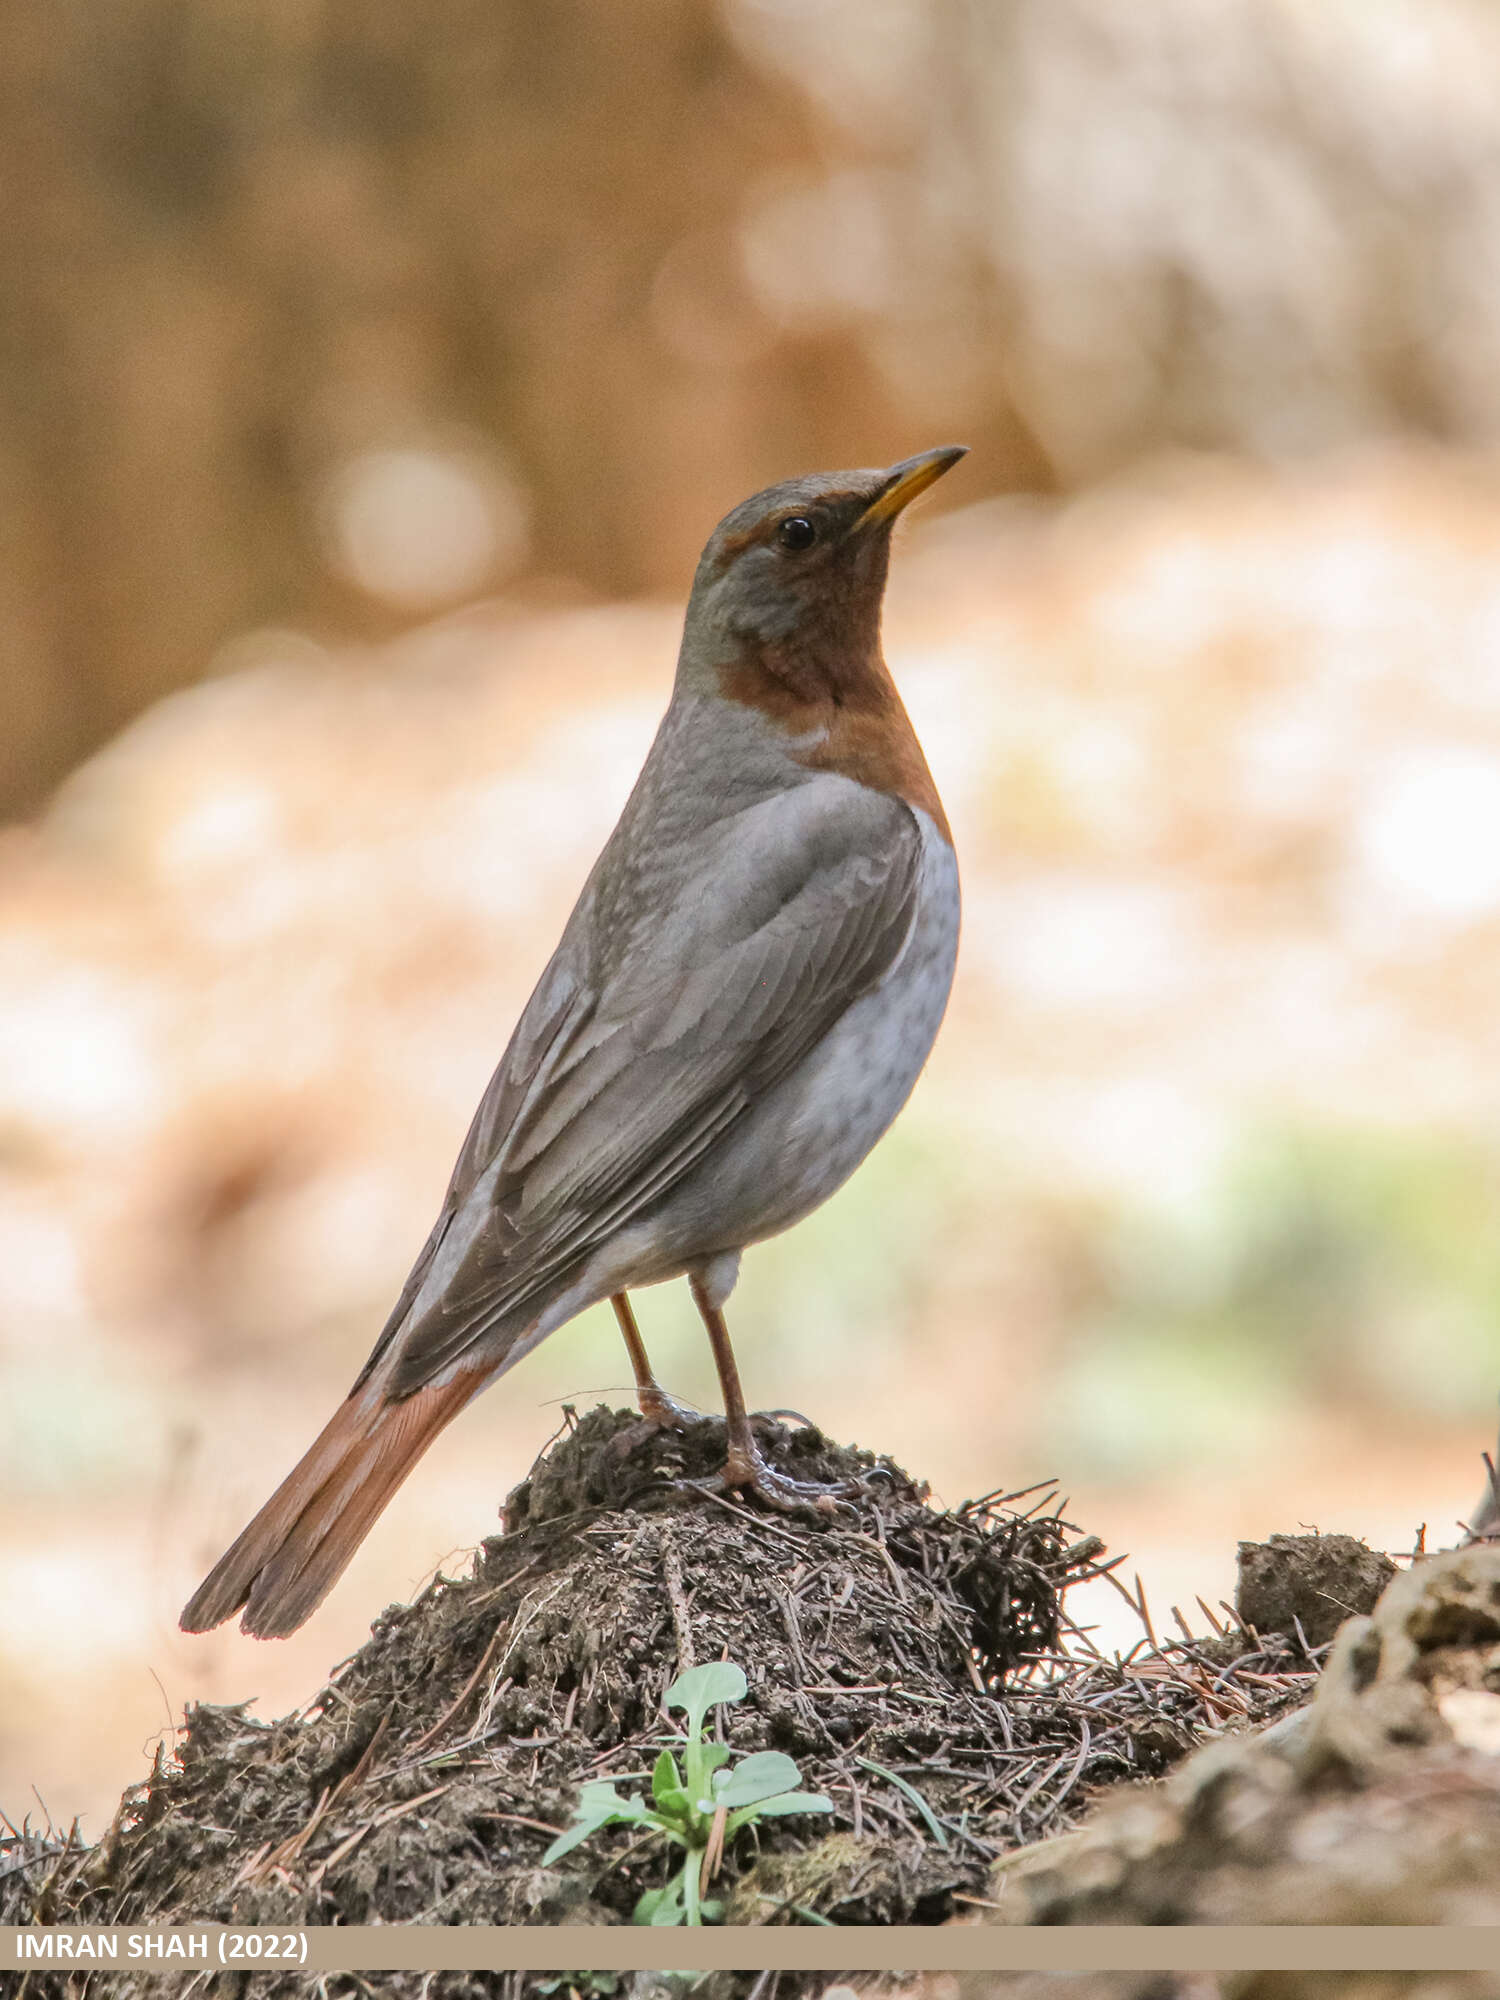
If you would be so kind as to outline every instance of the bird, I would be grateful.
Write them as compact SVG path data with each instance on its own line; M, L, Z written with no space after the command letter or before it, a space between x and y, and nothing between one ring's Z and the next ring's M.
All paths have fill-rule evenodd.
M347 1400L183 1608L181 1628L203 1633L235 1615L255 1638L285 1637L312 1616L407 1473L439 1432L480 1392L578 1312L609 1298L627 1346L644 1421L672 1425L683 1414L654 1378L628 1295L635 1287L686 1277L706 1329L725 1400L726 1462L716 1484L779 1508L829 1504L826 1490L791 1480L768 1463L752 1430L723 1312L745 1249L800 1222L845 1181L892 1123L926 1062L947 1005L958 945L961 896L951 832L929 768L882 653L881 618L894 521L968 450L948 445L886 467L791 478L743 501L716 526L694 573L671 698L638 779L479 1103L432 1230Z

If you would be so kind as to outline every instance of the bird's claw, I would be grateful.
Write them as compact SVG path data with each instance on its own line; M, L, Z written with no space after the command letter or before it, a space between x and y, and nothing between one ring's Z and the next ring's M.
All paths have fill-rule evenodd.
M780 1512L809 1514L827 1519L841 1512L852 1512L848 1500L864 1489L860 1481L829 1483L799 1481L773 1468L753 1443L748 1450L732 1444L723 1471L707 1479L678 1481L680 1490L725 1495L730 1493L753 1494L766 1506Z
M615 1457L625 1459L649 1438L663 1431L682 1433L707 1420L701 1413L679 1403L663 1390L642 1389L637 1397L640 1414L637 1422L615 1434L608 1447Z
M701 1413L680 1403L665 1391L655 1386L638 1389L637 1400L642 1422L653 1429L683 1431L704 1420Z

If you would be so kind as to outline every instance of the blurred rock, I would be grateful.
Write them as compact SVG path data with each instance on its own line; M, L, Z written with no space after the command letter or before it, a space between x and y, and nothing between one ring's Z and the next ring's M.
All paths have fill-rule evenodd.
M1484 1972L1407 1972L1274 1971L1207 1973L1154 1972L1073 1974L1066 1973L974 1974L960 1978L956 1997L940 1991L930 1974L913 2000L1500 2000L1500 1978Z
M1368 1614L1397 1571L1389 1557L1349 1535L1272 1535L1267 1543L1240 1542L1235 1609L1242 1621L1258 1634L1280 1634L1314 1651L1329 1643L1346 1618Z
M1056 1924L1495 1924L1500 1918L1500 1736L1490 1717L1500 1709L1500 1548L1476 1546L1419 1562L1392 1582L1371 1617L1351 1621L1341 1632L1310 1708L1255 1738L1232 1737L1194 1755L1171 1779L1105 1805L1087 1829L1003 1865L1003 1921Z

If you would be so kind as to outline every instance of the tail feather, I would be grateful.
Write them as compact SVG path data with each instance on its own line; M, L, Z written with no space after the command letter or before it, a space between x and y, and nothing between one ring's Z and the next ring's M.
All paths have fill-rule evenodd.
M388 1401L368 1385L355 1391L339 1408L311 1448L222 1557L184 1608L179 1624L188 1632L208 1631L243 1609L242 1630L259 1638L285 1637L305 1622L340 1576L383 1508L439 1431L463 1408L487 1378L488 1370L468 1369L441 1386L428 1386L399 1401Z

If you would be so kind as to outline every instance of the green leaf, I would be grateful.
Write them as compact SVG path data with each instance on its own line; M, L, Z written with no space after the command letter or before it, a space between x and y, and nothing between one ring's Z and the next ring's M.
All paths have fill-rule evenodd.
M710 1662L689 1669L678 1677L667 1690L665 1701L667 1708L679 1708L686 1711L690 1733L699 1731L709 1708L720 1703L738 1702L745 1697L747 1690L746 1676L738 1666L730 1662Z
M692 1833L694 1817L690 1806L686 1805L680 1812L645 1809L641 1815L640 1823L651 1826L669 1841L681 1847L692 1845Z
M747 1825L753 1824L762 1817L774 1817L805 1813L833 1812L832 1802L826 1796L799 1792L787 1792L757 1803L745 1806L730 1814L726 1824L726 1840L731 1838Z
M542 1866L549 1866L590 1837L604 1823L596 1821L582 1821L567 1829L550 1844L542 1858Z
M702 1849L688 1853L679 1877L687 1926L701 1927L702 1921L700 1910L700 1888L702 1861Z
M580 1817L551 1843L543 1856L543 1865L549 1865L587 1840L595 1833L614 1824L639 1824L645 1815L639 1811L622 1810L603 1814Z
M669 1750L662 1749L652 1773L652 1794L658 1806L679 1811L687 1807L687 1795L675 1760Z
M884 1778L910 1800L921 1813L938 1846L945 1850L949 1847L944 1830L923 1794L903 1777L883 1765L862 1757L856 1757L855 1762L865 1769Z
M651 1817L642 1799L621 1797L609 1781L595 1781L582 1788L576 1808L574 1822L553 1841L543 1856L543 1865L549 1865L579 1845L597 1831L615 1824L642 1824Z
M832 1801L825 1795L793 1791L780 1794L758 1803L753 1809L755 1816L785 1816L798 1813L830 1813L834 1810Z
M618 1792L613 1782L608 1780L594 1780L584 1785L580 1791L576 1811L581 1815L594 1815L638 1806L641 1801L626 1797Z
M657 1927L681 1926L685 1920L682 1891L683 1879L680 1871L662 1888L645 1892L638 1900L632 1916L632 1923Z
M670 1886L646 1891L639 1898L633 1912L632 1922L637 1925L652 1925L657 1921L656 1913L661 1904L670 1894Z
M684 1786L694 1811L711 1816L716 1807L712 1789L714 1774L729 1760L731 1753L727 1746L695 1737L686 1745Z
M779 1751L766 1751L746 1756L731 1769L716 1773L713 1788L715 1803L733 1808L754 1804L795 1788L800 1782L800 1773L793 1759Z

